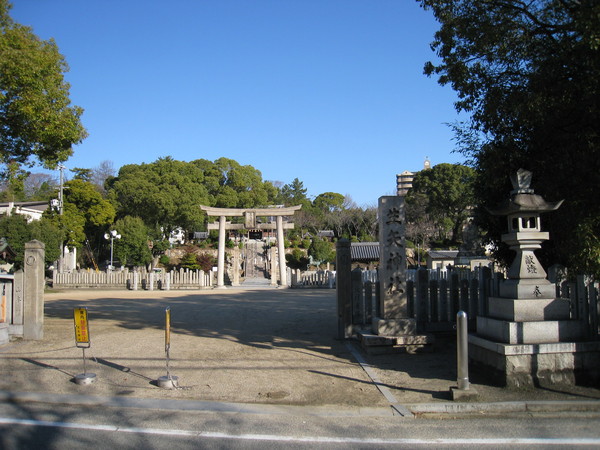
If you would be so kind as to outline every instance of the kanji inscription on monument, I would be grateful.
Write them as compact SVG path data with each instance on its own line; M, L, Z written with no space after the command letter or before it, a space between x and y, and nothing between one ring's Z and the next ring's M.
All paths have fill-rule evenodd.
M405 221L404 198L399 196L384 196L379 199L379 220L380 262L379 269L381 300L381 314L383 319L390 319L407 318L406 274Z

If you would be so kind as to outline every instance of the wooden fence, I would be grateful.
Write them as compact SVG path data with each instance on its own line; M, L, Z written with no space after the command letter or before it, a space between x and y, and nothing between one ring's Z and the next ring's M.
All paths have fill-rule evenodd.
M53 287L60 289L79 288L124 289L136 290L140 289L151 290L158 289L162 290L193 289L209 288L214 285L212 272L206 273L200 270L194 270L182 269L169 272L139 271L130 271L126 269L121 271L103 271L81 270L64 273L53 272Z

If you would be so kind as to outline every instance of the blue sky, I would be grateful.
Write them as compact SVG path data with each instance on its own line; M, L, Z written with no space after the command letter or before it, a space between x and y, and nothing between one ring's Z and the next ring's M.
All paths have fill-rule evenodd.
M149 163L167 155L179 160L230 158L262 171L263 179L288 183L298 177L312 196L331 191L349 195L360 206L375 205L379 196L395 194L395 175L405 170L420 170L427 155L433 164L462 161L462 156L455 153L449 123L460 119L453 107L455 92L422 75L424 62L436 58L429 46L438 27L430 11L425 11L413 0L98 0L13 0L12 17L18 22L32 27L42 39L54 38L71 68L66 77L71 84L72 103L84 108L83 122L90 136L78 146L65 166L92 168L109 159L116 169L126 164Z

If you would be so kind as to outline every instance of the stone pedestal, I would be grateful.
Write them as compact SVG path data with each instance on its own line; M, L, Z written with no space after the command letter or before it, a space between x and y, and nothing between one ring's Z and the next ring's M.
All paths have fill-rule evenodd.
M531 344L520 344L514 345L496 342L473 335L469 337L469 356L474 367L483 371L492 380L501 385L516 388L555 384L580 384L597 385L600 381L600 342L574 342Z

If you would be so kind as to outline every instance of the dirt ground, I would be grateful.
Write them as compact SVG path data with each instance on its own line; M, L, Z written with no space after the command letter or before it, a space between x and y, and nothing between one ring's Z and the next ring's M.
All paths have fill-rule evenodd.
M354 357L346 342L336 339L337 327L335 291L278 289L255 290L226 289L195 291L105 291L83 290L46 293L44 341L16 341L0 348L0 390L149 398L164 398L227 402L302 405L336 405L352 407L382 407L390 404ZM402 403L450 402L449 388L456 384L454 336L439 335L433 353L372 356L361 355L386 388ZM600 399L599 389L569 388L552 388L516 391L489 385L484 374L472 374L471 381L480 394L480 401ZM88 307L91 346L86 352L86 371L97 374L97 382L87 386L76 385L72 378L84 372L83 350L75 346L73 311L75 307ZM171 307L171 332L169 374L179 378L179 389L167 390L157 387L156 379L167 374L165 347L165 310Z

